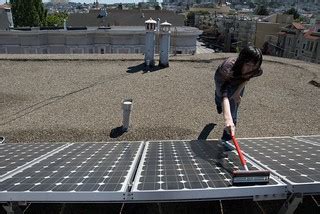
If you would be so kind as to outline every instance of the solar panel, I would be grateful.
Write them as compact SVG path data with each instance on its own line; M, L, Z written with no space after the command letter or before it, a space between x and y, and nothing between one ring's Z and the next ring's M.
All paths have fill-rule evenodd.
M314 135L312 136L295 136L296 139L302 140L306 142L314 143L318 145L320 145L320 135Z
M240 145L244 152L253 160L259 163L263 166L271 170L289 184L289 190L293 192L300 192L305 193L320 192L320 145L303 142L303 141L288 137L282 137L278 138L264 138L242 139L239 140Z
M217 198L221 199L231 197L253 197L254 195L285 194L285 187L282 183L272 179L269 185L242 187L231 187L231 174L234 169L239 169L241 166L237 156L234 152L224 153L224 147L217 141L202 141L196 140L194 141L157 141L147 142L140 163L133 185L132 191L136 200L153 200L190 199L199 200L208 198L212 199ZM258 169L253 163L249 162L247 166L251 169Z
M60 152L45 159L0 182L0 195L1 201L119 201L124 200L129 183L132 179L134 170L143 147L143 142L111 142L107 143L74 143Z
M3 143L5 144L0 144L0 178L1 178L9 174L13 170L18 168L26 164L31 161L36 159L47 153L64 145L65 144L59 143L35 143L31 144L23 143Z

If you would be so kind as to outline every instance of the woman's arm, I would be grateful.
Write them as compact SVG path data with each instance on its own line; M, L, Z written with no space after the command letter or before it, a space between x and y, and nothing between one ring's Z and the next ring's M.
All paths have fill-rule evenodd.
M230 107L230 103L228 97L223 97L223 104L222 102L223 110L223 115L225 123L225 127L226 131L231 131L231 133L230 133L233 137L235 134L235 126L232 117Z

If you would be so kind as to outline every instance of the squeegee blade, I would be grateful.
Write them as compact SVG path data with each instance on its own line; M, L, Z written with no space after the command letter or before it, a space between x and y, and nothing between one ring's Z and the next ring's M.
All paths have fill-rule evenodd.
M264 185L269 183L270 172L266 170L252 170L248 171L244 170L238 170L233 172L232 181L232 185L239 185L237 186L246 185Z

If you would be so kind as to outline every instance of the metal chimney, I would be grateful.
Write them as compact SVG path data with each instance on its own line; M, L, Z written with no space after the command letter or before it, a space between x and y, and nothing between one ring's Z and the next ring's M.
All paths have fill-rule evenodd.
M162 67L168 67L169 65L169 61L170 43L170 37L171 31L170 33L171 24L166 21L160 25L160 59L159 66Z
M160 18L157 18L157 32L161 31L160 30Z
M156 21L151 18L149 20L145 21L146 36L145 45L145 61L144 59L145 64L147 67L152 66L154 66L154 53L155 45L154 43L155 39Z
M130 115L132 108L132 99L126 99L122 102L123 116L123 122L122 129L124 132L128 131L130 124Z
M66 18L65 20L64 18L64 30L67 30Z

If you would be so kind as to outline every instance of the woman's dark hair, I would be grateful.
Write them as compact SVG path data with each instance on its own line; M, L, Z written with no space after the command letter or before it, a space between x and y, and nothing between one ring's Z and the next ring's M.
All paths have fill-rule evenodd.
M242 68L245 63L252 62L259 65L257 69L256 70L252 72L252 76L260 75L258 74L262 73L262 71L260 67L262 63L263 58L262 57L262 53L260 49L252 46L248 46L244 48L243 48L239 54L239 55L232 69L233 71L234 69L234 77L238 78L241 77L242 73L241 72Z

